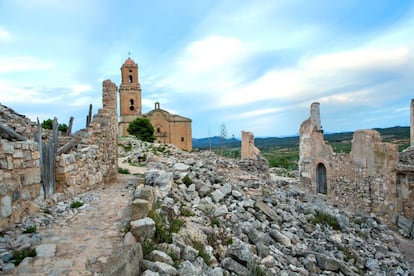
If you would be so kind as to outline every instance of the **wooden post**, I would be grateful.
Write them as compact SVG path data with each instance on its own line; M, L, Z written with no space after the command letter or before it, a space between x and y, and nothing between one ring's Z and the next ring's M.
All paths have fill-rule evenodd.
M66 132L66 135L71 135L73 123L74 118L72 115L69 120L69 123L68 128Z

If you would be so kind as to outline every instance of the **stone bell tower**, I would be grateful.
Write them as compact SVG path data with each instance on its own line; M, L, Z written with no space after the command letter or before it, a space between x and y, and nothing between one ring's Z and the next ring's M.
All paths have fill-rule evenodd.
M121 78L122 78L119 92L120 94L120 113L119 130L119 134L122 136L128 135L127 129L129 125L129 123L139 116L140 116L142 111L141 88L138 77L138 65L129 57L124 63L121 68Z

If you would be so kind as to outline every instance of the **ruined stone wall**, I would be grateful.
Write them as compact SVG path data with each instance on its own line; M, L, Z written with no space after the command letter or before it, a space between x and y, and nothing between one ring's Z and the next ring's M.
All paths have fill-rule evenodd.
M94 115L90 125L87 130L82 130L77 134L82 137L83 142L79 144L75 150L67 154L58 155L56 165L56 172L57 178L56 191L72 195L77 194L96 187L113 178L117 175L118 165L117 160L118 156L117 151L117 127L116 96L117 88L115 84L108 80L103 82L103 108L99 110L97 114Z
M334 202L342 207L366 214L374 214L389 220L396 208L396 188L397 178L395 167L399 157L397 146L389 143L383 143L378 132L374 130L355 131L352 143L352 150L350 154L338 154L333 152L332 147L325 143L323 136L323 132L320 128L319 105L314 103L311 107L311 117L301 124L300 133L300 151L299 166L301 179L305 188L316 193L318 185L318 165L322 163L326 170L326 175L327 196Z

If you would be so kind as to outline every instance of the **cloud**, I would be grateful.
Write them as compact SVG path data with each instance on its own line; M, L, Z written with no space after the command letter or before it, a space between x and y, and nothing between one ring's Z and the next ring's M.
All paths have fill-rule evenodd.
M54 64L50 62L43 61L35 57L27 56L17 56L15 57L0 57L0 73L20 72L25 71L31 71L46 70L54 68Z
M11 41L11 37L12 37L10 33L10 32L7 31L4 27L0 26L0 42L7 42Z

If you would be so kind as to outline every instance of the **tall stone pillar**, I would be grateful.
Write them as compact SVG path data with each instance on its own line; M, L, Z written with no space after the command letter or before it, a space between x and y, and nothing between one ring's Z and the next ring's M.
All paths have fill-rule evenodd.
M311 120L312 128L318 131L322 130L320 114L320 103L316 102L313 102L311 105Z
M411 100L410 115L410 146L413 147L414 145L414 99Z
M241 159L257 159L260 153L260 151L254 144L254 136L252 132L245 131L241 131L242 136L241 151Z

